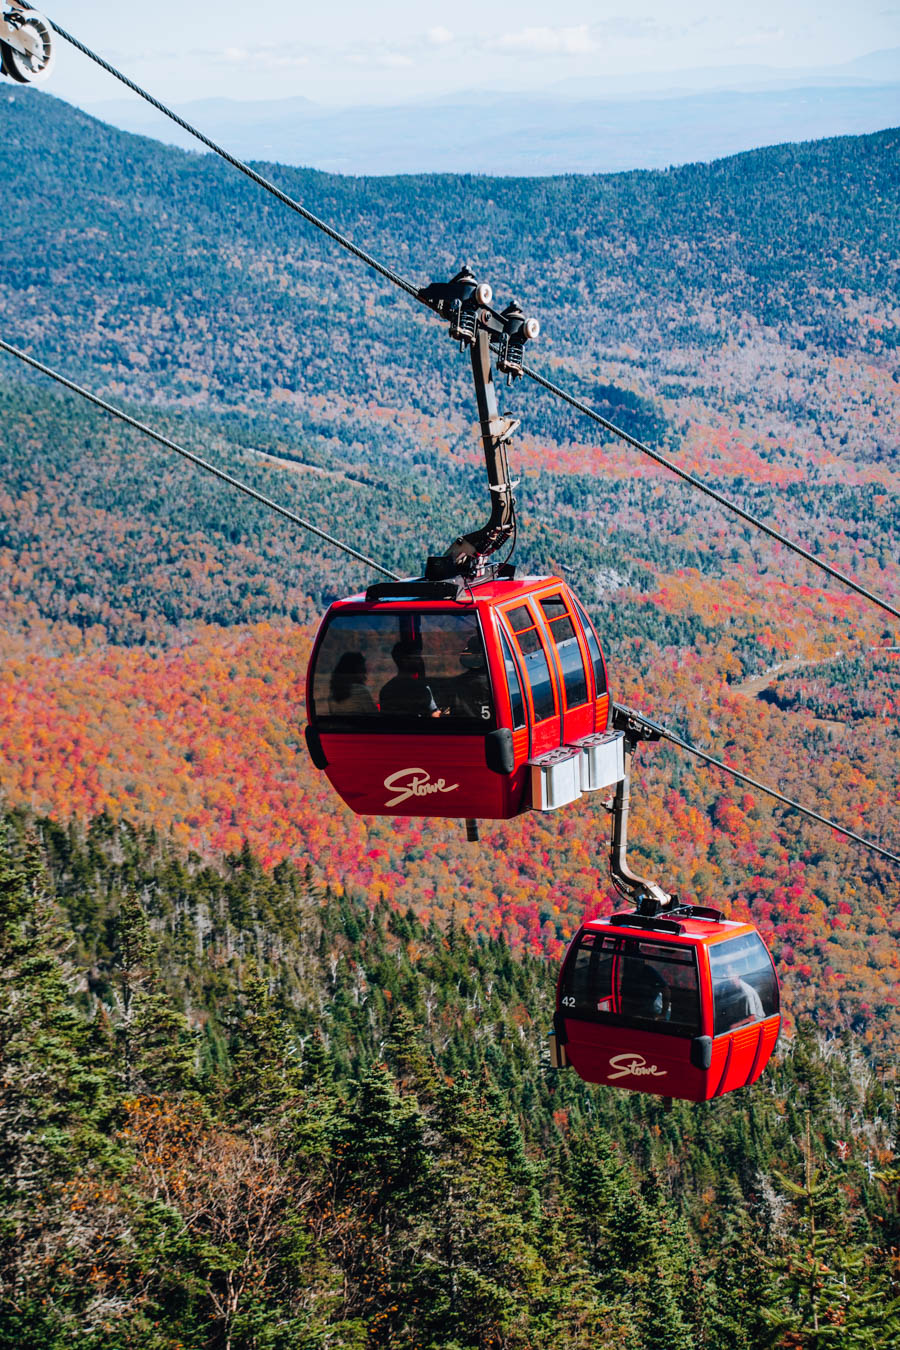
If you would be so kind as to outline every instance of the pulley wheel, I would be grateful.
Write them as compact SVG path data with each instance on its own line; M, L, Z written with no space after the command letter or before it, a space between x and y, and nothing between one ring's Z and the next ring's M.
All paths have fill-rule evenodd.
M13 79L17 78L12 73L10 69L9 49L4 43L0 42L0 75L8 75Z
M21 83L30 83L43 81L49 76L55 60L55 48L51 26L43 16L34 10L24 9L7 13L7 21L14 16L17 32L29 49L28 55L5 43L0 44L4 71L13 79Z

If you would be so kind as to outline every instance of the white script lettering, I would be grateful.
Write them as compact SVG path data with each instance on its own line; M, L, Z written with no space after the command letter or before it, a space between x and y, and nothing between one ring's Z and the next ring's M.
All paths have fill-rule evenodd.
M667 1071L659 1069L656 1065L648 1065L642 1055L630 1053L610 1057L610 1068L615 1068L616 1072L609 1075L610 1079L619 1079L630 1075L639 1076L665 1076Z
M396 771L384 780L384 786L389 791L396 791L397 795L393 797L384 804L386 808L398 805L412 797L420 797L436 793L448 793L458 789L458 784L447 785L444 778L440 778L433 782L430 781L428 772L420 768L412 767Z

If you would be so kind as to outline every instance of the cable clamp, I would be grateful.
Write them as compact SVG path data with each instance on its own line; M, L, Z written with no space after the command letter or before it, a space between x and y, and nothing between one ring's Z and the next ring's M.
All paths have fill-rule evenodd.
M509 441L522 424L519 419L503 417L484 419L480 424L483 433L487 432L496 446L501 445Z

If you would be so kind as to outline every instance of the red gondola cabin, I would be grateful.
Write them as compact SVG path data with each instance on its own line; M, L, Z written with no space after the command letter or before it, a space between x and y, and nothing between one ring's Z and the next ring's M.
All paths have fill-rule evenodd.
M583 1080L675 1098L707 1100L752 1083L760 1076L775 1046L780 1026L778 982L771 956L753 925L725 920L714 910L687 907L670 918L621 914L588 922L577 933L566 954L558 984L553 1053L556 1064L569 1063Z
M616 781L622 770L596 766L608 750L621 749L607 733L609 702L605 664L596 633L576 597L559 577L503 579L462 587L445 582L415 581L374 585L365 593L335 602L324 617L313 650L307 681L307 742L313 759L346 803L357 813L439 817L505 819L535 807L548 810Z

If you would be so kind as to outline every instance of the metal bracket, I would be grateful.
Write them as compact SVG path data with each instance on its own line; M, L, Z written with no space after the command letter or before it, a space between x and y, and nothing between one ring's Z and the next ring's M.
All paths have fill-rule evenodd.
M640 713L615 703L612 712L612 722L615 729L623 732L627 741L631 741L633 748L641 741L653 742L660 740L664 733L664 729Z
M433 282L419 290L418 298L449 322L450 337L462 346L473 346L480 330L490 333L490 342L497 354L497 368L511 380L522 375L524 345L528 341L537 338L540 332L540 322L535 318L529 318L514 300L500 313L490 307L493 294L490 284L479 283L468 267L464 267L447 282Z
M609 855L610 875L617 890L633 901L637 915L651 918L677 908L677 898L664 891L654 883L633 872L627 861L627 838L630 796L631 760L640 741L658 741L662 733L660 728L640 714L619 705L613 705L612 726L624 734L624 776L618 784L610 806L612 817L612 834Z
M514 481L510 477L506 448L520 424L518 420L499 415L491 357L496 350L498 369L513 378L522 373L522 351L525 342L537 337L541 327L536 319L528 319L514 301L501 314L489 307L493 291L487 283L480 283L466 266L447 282L434 282L418 291L418 298L448 322L451 337L470 350L477 405L491 504L489 520L480 528L458 536L446 553L453 569L468 579L479 579L489 571L488 559L512 537L515 527Z
M520 420L506 417L498 417L481 424L482 435L488 435L496 445L503 444L510 440L521 424Z

